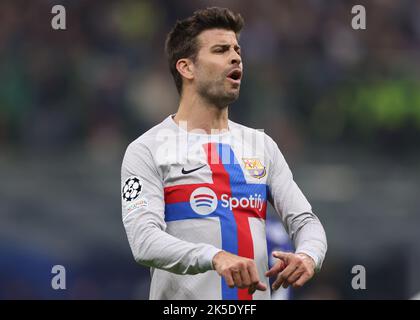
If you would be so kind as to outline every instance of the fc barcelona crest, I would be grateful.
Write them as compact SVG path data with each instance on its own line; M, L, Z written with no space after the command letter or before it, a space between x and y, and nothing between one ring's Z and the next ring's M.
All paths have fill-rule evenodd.
M243 158L243 163L244 161L245 168L249 174L253 177L258 179L263 178L266 174L266 170L265 166L263 166L260 160L255 158Z

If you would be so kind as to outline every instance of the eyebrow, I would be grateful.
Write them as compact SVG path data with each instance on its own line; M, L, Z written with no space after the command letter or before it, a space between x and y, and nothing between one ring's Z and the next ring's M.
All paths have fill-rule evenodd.
M216 44L210 47L212 48L209 49L213 49L218 47L222 47L223 49L227 49L232 45L228 44ZM241 50L241 47L237 44L235 44L234 47L235 50Z

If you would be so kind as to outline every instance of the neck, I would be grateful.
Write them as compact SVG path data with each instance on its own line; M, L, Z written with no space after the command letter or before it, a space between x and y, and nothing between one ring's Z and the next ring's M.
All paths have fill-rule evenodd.
M204 100L203 98L196 94L184 94L181 98L178 110L174 118L174 120L178 125L180 121L186 121L187 125L187 130L190 131L196 129L204 130L208 134L212 133L212 130L228 130L228 107L221 108Z

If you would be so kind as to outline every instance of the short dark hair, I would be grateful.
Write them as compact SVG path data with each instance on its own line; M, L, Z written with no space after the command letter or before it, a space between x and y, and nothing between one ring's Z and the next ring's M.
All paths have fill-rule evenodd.
M176 68L176 64L179 59L188 58L195 60L198 50L197 36L202 32L206 30L219 28L233 31L238 38L244 24L244 21L241 15L226 8L214 7L207 8L195 11L192 16L182 20L177 20L176 24L168 34L165 45L165 49L169 63L169 67L173 77L179 94L181 95L182 91L182 77Z

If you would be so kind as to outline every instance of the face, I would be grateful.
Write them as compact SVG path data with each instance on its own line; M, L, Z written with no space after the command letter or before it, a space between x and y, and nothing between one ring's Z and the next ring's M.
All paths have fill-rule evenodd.
M205 99L220 108L224 108L237 99L239 95L243 68L240 49L235 33L232 31L220 29L213 29L204 31L197 37L199 50L194 65L194 84L197 92Z

